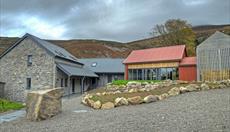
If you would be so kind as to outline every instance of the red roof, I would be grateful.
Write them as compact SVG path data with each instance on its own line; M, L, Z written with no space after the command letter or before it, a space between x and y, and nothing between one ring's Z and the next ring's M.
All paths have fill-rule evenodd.
M181 62L180 61L180 66L194 65L196 65L196 57L187 57L183 58Z
M182 59L185 52L185 45L178 45L174 46L162 47L157 48L153 48L140 50L136 50L132 51L130 55L125 59L123 63L136 63L149 62L153 62L170 61L180 61Z

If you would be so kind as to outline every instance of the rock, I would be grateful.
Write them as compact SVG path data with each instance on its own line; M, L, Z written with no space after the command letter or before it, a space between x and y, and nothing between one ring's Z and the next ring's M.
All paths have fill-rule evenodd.
M122 92L118 90L114 92L114 94L118 94Z
M168 97L170 95L166 93L163 94L159 95L158 98L160 100L162 100Z
M136 91L138 90L133 88L129 90L129 93L138 92Z
M132 81L127 83L127 87L128 89L135 88L142 88L141 83L139 82Z
M103 104L102 103L101 109L109 109L114 108L114 104L112 102L108 102Z
M101 96L101 93L96 93L96 95Z
M180 87L180 93L190 92L189 91L188 89L184 87Z
M137 90L141 92L147 91L145 88L142 88L140 89Z
M115 106L128 105L128 102L126 98L122 97L121 98L119 97L115 99Z
M153 95L149 95L145 97L144 100L145 103L156 102L158 99L158 97Z
M146 84L144 88L147 89L151 89L152 87L152 85L151 84L147 84L147 86Z
M178 80L175 82L178 84L188 84L189 82L188 81Z
M185 87L186 88L188 92L196 91L200 89L200 87L198 85L194 84L190 84Z
M87 105L91 107L93 107L94 103L94 101L89 98L87 98L85 99L86 105ZM83 101L83 103L84 103L84 102Z
M180 88L176 87L173 88L168 91L169 96L174 96L180 94Z
M95 109L100 109L101 107L102 106L100 101L99 100L95 102L94 102L92 107Z
M208 90L209 88L209 87L206 83L202 83L201 85L201 89L204 90Z
M55 88L53 89L41 90L29 92L27 95L26 104L26 118L32 121L38 121L47 119L52 117L56 115L61 112L62 103L61 98L63 94L63 90L60 88Z
M129 103L133 105L140 104L143 102L142 98L139 96L134 96L136 97L132 97L127 99Z

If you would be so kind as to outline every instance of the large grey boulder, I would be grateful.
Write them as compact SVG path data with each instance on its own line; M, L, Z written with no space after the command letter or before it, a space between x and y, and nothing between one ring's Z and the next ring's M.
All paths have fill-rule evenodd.
M56 115L61 112L62 104L61 98L63 94L63 90L60 88L55 88L53 89L41 90L29 92L27 95L26 104L26 118L32 121L38 121L47 119L52 117Z

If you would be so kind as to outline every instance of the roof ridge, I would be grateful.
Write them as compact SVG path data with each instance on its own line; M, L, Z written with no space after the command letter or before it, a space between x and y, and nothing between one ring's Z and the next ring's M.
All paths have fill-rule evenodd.
M144 49L132 50L135 51L148 50L155 49L164 48L177 47L181 46L182 48L182 46L185 47L185 44L180 44L182 45L172 45L168 46L156 47Z

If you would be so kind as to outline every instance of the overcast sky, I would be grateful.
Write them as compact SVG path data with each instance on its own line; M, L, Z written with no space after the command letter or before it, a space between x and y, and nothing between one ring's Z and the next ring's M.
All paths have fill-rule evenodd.
M0 36L21 36L27 32L42 38L49 39L98 39L113 40L123 42L131 41L149 37L149 33L154 25L163 23L167 20L173 18L178 18L186 20L193 25L214 24L230 24L230 0L0 0Z

